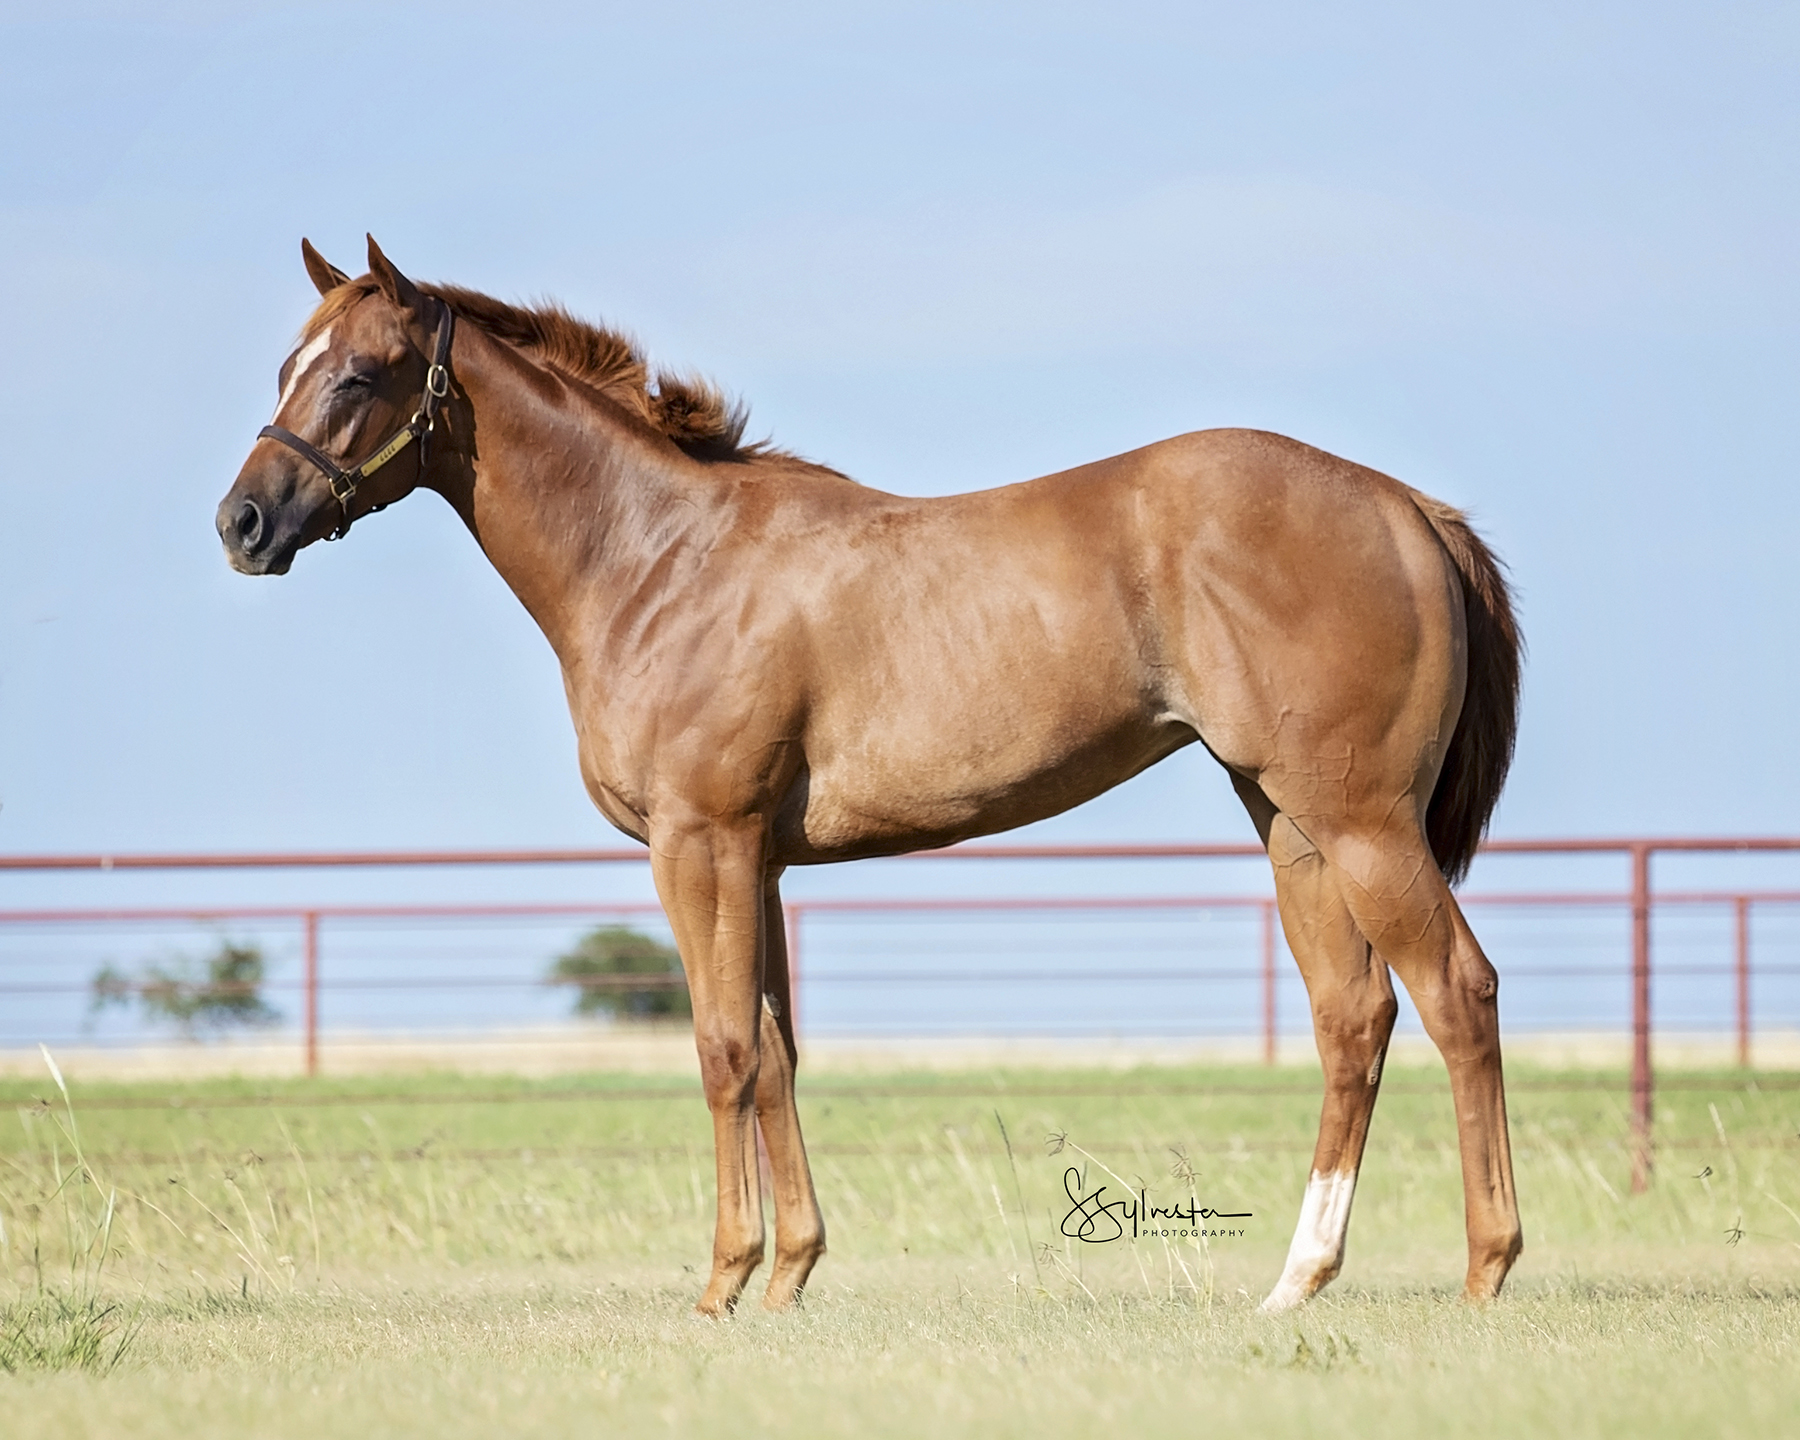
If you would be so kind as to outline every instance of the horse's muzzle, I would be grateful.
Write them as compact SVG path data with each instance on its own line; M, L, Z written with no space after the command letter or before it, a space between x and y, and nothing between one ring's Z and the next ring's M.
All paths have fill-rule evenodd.
M231 514L229 505L222 506L218 522L220 532L228 547L237 549L247 556L254 556L261 547L267 533L263 511L254 500L246 497L239 503L235 515Z
M290 568L296 546L291 535L284 544L279 537L283 527L265 505L248 495L231 494L221 503L214 521L228 561L234 570L247 574L283 574Z

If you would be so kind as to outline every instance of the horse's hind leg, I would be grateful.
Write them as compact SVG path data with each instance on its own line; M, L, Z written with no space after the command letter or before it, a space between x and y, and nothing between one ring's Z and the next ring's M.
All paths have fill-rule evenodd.
M1494 1297L1523 1246L1514 1187L1506 1115L1497 1008L1498 976L1482 951L1421 835L1387 830L1318 839L1339 878L1341 893L1356 925L1407 986L1428 1032L1447 1064L1456 1112L1463 1174L1469 1258L1464 1294L1472 1300Z
M1263 1303L1264 1310L1281 1311L1300 1304L1337 1276L1342 1263L1353 1195L1397 1006L1386 969L1352 920L1325 857L1247 781L1234 777L1240 794L1256 820L1270 854L1284 930L1307 986L1325 1084L1319 1131L1301 1213L1280 1280Z
M775 1210L775 1261L763 1302L767 1309L784 1309L798 1301L813 1268L825 1251L825 1231L811 1176L795 1102L796 1049L790 976L782 909L776 877L769 878L764 893L765 968L761 1044L762 1061L756 1088L756 1116L769 1158Z

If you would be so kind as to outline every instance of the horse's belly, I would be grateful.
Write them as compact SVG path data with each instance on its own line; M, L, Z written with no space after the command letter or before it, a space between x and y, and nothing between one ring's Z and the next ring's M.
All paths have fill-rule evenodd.
M834 757L807 772L777 826L776 841L785 863L811 863L932 847L1015 828L1062 812L1110 789L1196 738L1193 728L1171 718L1137 716L1082 735L1022 725L1010 731L984 726L972 732L948 724L936 730L937 745L883 744L877 735L866 747Z

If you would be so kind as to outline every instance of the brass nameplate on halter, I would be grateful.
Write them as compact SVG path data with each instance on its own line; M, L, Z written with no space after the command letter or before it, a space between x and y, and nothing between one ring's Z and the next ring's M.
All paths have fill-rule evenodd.
M408 428L400 432L358 468L365 478L390 460L402 449L416 438L412 429Z

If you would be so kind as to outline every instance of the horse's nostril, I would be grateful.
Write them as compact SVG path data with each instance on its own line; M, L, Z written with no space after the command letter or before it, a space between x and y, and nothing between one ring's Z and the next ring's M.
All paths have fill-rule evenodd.
M263 527L263 516L259 507L252 500L244 500L238 514L236 524L240 543L246 551L255 549L262 537Z

